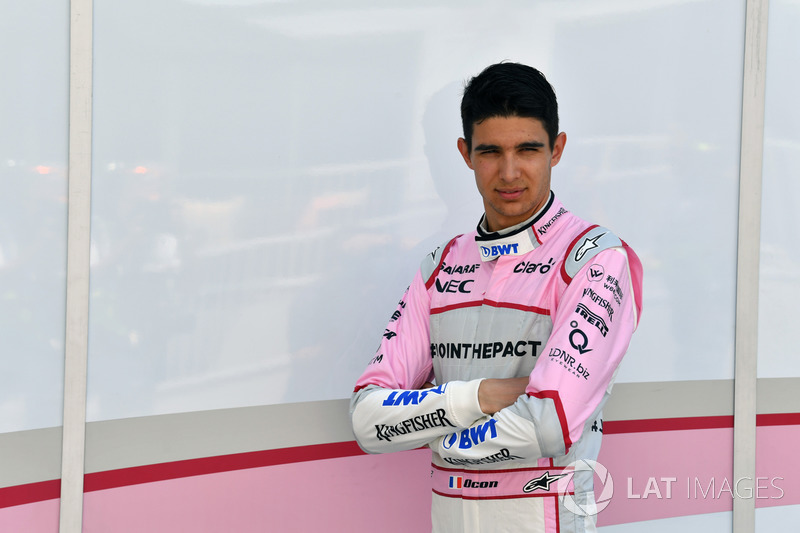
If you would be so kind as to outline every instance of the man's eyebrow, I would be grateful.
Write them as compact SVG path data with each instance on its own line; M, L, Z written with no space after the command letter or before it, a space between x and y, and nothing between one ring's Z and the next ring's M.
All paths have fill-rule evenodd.
M475 146L473 150L478 151L491 150L495 149L499 149L499 145L487 144L480 144L476 146Z
M527 141L529 142L524 142L517 145L518 150L519 149L524 148L541 148L545 146L544 143L537 141Z
M541 148L545 146L544 142L534 141L527 141L516 145L515 149L536 148ZM496 150L500 149L499 145L489 144L480 144L474 147L473 150L477 151Z

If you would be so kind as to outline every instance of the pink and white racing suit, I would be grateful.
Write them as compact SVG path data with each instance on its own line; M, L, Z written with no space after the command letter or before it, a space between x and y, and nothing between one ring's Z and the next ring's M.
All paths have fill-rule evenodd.
M379 350L357 382L351 403L352 426L360 446L370 454L406 450L428 445L433 452L432 479L433 486L432 519L434 532L508 531L513 532L579 532L595 530L593 480L592 471L574 471L570 464L580 459L597 459L602 431L602 410L641 313L642 268L636 253L607 229L592 225L568 212L551 192L549 202L528 221L494 234L481 229L456 237L426 257L386 328ZM526 392L514 404L489 417L480 410L477 393L481 378L504 378L530 376ZM436 381L437 387L418 391L426 381Z

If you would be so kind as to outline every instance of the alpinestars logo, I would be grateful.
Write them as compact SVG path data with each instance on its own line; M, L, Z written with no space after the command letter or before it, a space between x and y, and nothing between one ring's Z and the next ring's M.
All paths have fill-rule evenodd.
M528 493L538 490L549 491L550 489L550 485L555 481L565 476L566 474L552 475L547 471L539 477L531 480L523 487L523 492Z
M592 249L598 247L597 241L606 234L605 232L595 237L590 239L586 238L580 247L576 252L575 257L575 262L580 262L586 253Z

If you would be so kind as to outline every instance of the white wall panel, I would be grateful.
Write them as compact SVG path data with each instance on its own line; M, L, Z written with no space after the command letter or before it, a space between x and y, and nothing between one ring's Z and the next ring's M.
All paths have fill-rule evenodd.
M762 208L759 310L759 338L758 377L800 377L800 358L791 334L795 327L795 306L800 297L800 162L800 108L797 104L797 96L800 92L800 49L798 45L797 30L800 25L800 2L787 0L771 0L770 4L767 64Z
M68 3L51 0L34 0L27 2L0 0L0 152L0 433L61 425L62 420L67 206L68 82Z
M612 228L639 253L645 269L643 318L617 380L625 382L733 378L739 142L744 29L744 2L667 2L583 3L555 26L554 52L550 69L561 103L563 127L571 137L554 186L572 209L588 219Z
M757 508L755 515L756 519L755 526L756 533L769 533L781 530L787 528L787 524L796 523L799 515L800 517L800 505L788 505L784 506Z
M797 104L797 96L800 91L800 48L798 44L797 30L800 24L800 2L789 0L770 0L767 51L765 118L759 289L758 355L757 372L759 378L795 378L800 376L800 361L793 337L796 330L795 306L800 296L800 195L800 109ZM797 500L790 497L775 503L795 503L791 505L757 508L755 512L755 532L762 533L786 529L788 524L796 523L800 514L800 505L796 505ZM759 407L772 395L783 404L771 412L796 412L791 400L797 396L796 388L781 395L772 387L759 389ZM776 444L769 439L758 437L756 463L759 471L774 462ZM789 480L797 469L791 461L784 461L785 467L773 471ZM766 432L773 439L779 438L778 434ZM768 504L773 502L761 501L756 504Z
M676 531L688 533L724 532L732 530L732 512L722 512L654 520L609 526L597 528L600 533L635 533L643 531L650 533L670 533Z
M624 382L732 378L739 125L744 6L729 1L501 2L490 4L442 1L382 4L363 2L142 1L98 0L95 4L94 152L88 418L92 420L237 406L344 398L373 352L390 313L424 254L453 234L473 229L481 208L470 174L455 150L461 83L491 62L508 59L539 66L556 87L569 140L565 156L554 175L554 189L566 206L585 218L612 228L639 252L645 265L645 315L619 378Z

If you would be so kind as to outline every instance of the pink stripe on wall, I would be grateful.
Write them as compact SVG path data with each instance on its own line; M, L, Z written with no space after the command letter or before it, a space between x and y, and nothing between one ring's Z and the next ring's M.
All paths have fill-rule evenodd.
M283 532L340 531L351 533L381 531L431 531L430 510L430 450L415 450L378 456L364 455L224 472L122 487L88 493L84 497L84 530L123 533L193 531L233 531L240 533L272 531Z
M90 474L85 477L85 503L97 531L116 530L105 526L119 520L140 526L150 517L184 521L195 513L214 524L213 513L225 514L228 509L249 517L261 525L278 516L286 525L308 499L333 498L331 506L324 502L317 515L297 517L298 524L325 522L344 514L348 531L368 531L348 516L370 519L366 506L387 513L410 530L418 530L416 519L429 520L430 496L430 452L425 450L367 457L352 441L187 460ZM732 477L732 432L730 416L698 418L607 422L599 462L608 468L614 482L614 493L607 508L598 516L600 526L731 510L731 493L738 489ZM800 442L799 414L758 415L757 446L757 508L800 504L800 478L796 474L795 443ZM55 531L52 524L57 521L60 481L54 480L0 489L0 531ZM412 501L412 518L399 511ZM145 530L156 531L151 521Z
M60 479L46 481L8 487L0 488L0 509L20 505L47 500L60 498Z
M733 415L728 416L691 417L677 418L648 419L640 420L608 421L604 423L604 435L647 432L699 429L728 428L733 428Z
M311 461L364 454L355 441L285 448L178 461L86 474L84 482L84 492L90 492L123 486L229 471L247 469L266 466Z
M56 498L4 508L0 509L0 531L12 533L57 533L59 528L59 514L60 500Z
M732 510L732 499L724 490L724 480L732 481L733 428L720 428L701 431L689 430L637 433L621 435L605 435L598 462L606 467L613 481L613 495L608 506L598 516L598 525L609 525L664 518L728 511ZM599 496L603 487L595 486L595 493Z
M759 415L757 434L756 478L749 489L747 481L737 483L732 474L732 428L723 427L704 430L643 431L624 434L604 434L603 444L598 461L607 468L613 479L613 495L607 508L598 515L598 525L608 525L732 510L732 495L755 499L757 508L800 504L800 478L797 474L796 443L800 441L800 426L791 424L796 415ZM602 492L602 486L595 487L596 496Z
M800 443L800 425L772 425L757 428L756 439L756 471L757 481L755 495L757 508L800 504L800 469L797 457L797 443Z
M728 414L723 416L668 418L610 421L605 422L604 429L606 435L615 434L696 429L733 428L733 416ZM800 413L778 413L774 414L761 414L756 416L756 425L760 427L782 425L800 425Z

